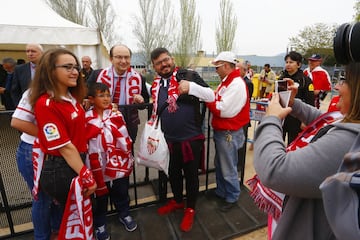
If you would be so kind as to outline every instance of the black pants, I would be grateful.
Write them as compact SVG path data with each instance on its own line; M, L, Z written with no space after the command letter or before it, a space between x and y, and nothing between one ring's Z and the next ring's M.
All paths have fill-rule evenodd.
M190 145L193 152L194 160L189 161L185 164L183 160L183 156L180 143L174 143L173 147L173 151L170 155L169 172L169 179L173 194L174 194L175 201L179 203L183 201L183 180L185 177L186 197L186 207L195 209L196 202L199 191L199 183L198 172L200 164L201 154L203 147L203 140L191 141Z

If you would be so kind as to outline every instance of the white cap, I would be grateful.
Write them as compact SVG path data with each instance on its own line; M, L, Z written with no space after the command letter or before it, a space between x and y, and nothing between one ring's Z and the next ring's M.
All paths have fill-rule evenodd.
M213 61L210 62L213 64L214 64L219 61L223 61L235 64L239 62L238 61L236 58L236 55L233 53L229 51L223 51L225 52L221 52Z

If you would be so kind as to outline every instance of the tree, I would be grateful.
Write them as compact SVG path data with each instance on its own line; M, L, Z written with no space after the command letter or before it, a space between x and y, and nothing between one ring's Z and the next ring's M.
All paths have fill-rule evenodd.
M108 44L112 45L116 41L120 39L114 30L115 14L110 3L110 0L104 0L100 1L96 0L46 0L46 3L56 12L61 16L66 19L73 22L84 26L97 28L104 36Z
M236 34L237 21L237 17L234 12L233 3L229 0L221 0L220 5L220 11L219 24L217 28L216 29L216 38L217 52L219 53L223 51L232 51Z
M139 51L142 53L146 63L143 63L147 66L150 66L151 62L150 58L150 54L153 49L157 47L165 47L169 49L173 48L174 42L172 38L174 29L176 29L176 22L174 18L173 10L171 9L171 5L169 0L163 0L160 2L157 0L139 0L139 6L140 10L139 15L135 17L135 23L133 28L133 32L138 42Z
M357 23L358 22L360 21L360 0L357 0L354 6L355 14L354 19Z
M301 53L305 58L309 57L312 53L318 53L322 56L324 65L331 65L334 59L333 46L333 37L338 26L336 24L332 25L328 25L323 23L317 23L312 26L307 26L302 30L300 32L297 36L289 38L292 49L293 49Z
M87 21L85 15L86 5L84 1L72 0L46 0L46 3L56 12L61 16L66 19L75 23L86 26L87 25Z
M117 33L115 30L114 26L116 26L115 21L116 23L116 15L111 5L110 0L101 0L103 1L95 0L89 0L89 9L92 17L90 22L89 25L90 26L94 27L100 30L101 33L104 34L105 38L107 42L110 46L114 45L116 43L120 42L121 38Z
M181 31L177 41L175 52L175 57L177 65L184 67L187 67L190 63L192 58L200 48L201 47L200 38L200 17L196 13L196 5L195 0L180 0L180 7ZM176 39L174 35L174 39Z

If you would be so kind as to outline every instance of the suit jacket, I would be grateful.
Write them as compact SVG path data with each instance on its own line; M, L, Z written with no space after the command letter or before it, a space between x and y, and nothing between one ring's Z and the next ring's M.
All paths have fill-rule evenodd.
M17 106L21 98L23 93L27 90L30 84L31 80L31 69L30 62L23 64L15 67L14 73L12 81L11 91L11 95L13 100L13 103Z

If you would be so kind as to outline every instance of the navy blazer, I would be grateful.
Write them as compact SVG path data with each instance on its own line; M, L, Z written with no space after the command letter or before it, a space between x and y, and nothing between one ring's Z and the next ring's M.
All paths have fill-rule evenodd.
M24 64L16 66L14 72L11 89L11 94L13 101L14 105L17 106L21 98L23 93L27 90L30 84L31 80L31 69L30 62Z

